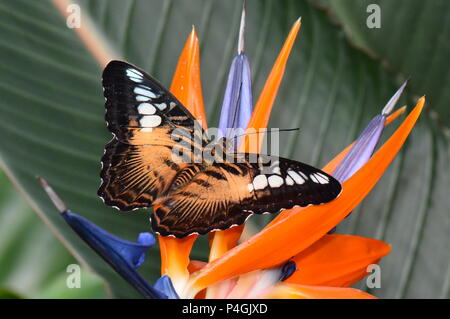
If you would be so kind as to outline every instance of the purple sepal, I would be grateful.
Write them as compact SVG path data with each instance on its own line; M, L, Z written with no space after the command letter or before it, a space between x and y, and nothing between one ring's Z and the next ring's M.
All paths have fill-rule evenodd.
M219 134L218 138L225 137L229 139L234 137L236 134L236 129L241 130L241 132L246 129L252 113L253 107L251 84L251 74L249 61L245 53L241 53L234 57L231 65L224 97L219 124ZM233 144L235 147L239 144L240 137L235 139Z
M370 159L382 133L386 119L385 115L380 114L373 118L371 121L358 138L353 146L336 169L333 174L334 177L341 182L343 182L353 175L358 170Z

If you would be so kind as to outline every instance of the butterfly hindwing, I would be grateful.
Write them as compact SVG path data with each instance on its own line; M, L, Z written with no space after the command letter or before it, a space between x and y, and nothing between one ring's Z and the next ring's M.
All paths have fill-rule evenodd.
M240 203L245 200L251 200L255 198L252 195L245 191L249 178L251 168L244 164L234 165L232 169L236 170L236 174L231 174L226 171L232 166L227 166L223 164L219 164L202 168L199 173L195 174L188 182L180 186L173 188L167 198L164 199L161 206L155 210L152 220L152 229L164 236L171 235L181 238L189 234L194 233L205 234L214 229L225 229L234 224L242 224L249 214L240 210L234 210L236 203ZM240 198L245 194L246 198Z
M194 118L174 96L143 71L127 63L120 61L111 61L103 72L103 79L106 113L105 117L110 131L114 134L114 138L107 144L102 161L102 183L97 193L109 206L114 206L122 210L128 210L144 207L150 207L158 196L164 194L179 170L186 166L185 162L192 161L192 152L183 152L191 158L174 158L173 147L189 150L195 147L200 148L203 140L197 143L189 137L194 131ZM179 141L184 140L184 144Z
M297 206L304 206L329 202L338 196L341 190L341 184L329 175L317 169L302 163L278 157L278 163L270 167L263 164L270 162L267 158L263 161L259 160L255 163L249 161L249 154L236 154L236 158L244 156L245 162L221 163L201 168L188 182L179 187L172 188L168 196L164 199L162 204L156 211L152 219L152 225L154 230L163 235L173 235L181 238L192 233L204 234L217 229L224 230L233 225L240 225L252 214L274 213ZM253 155L259 159L267 156Z

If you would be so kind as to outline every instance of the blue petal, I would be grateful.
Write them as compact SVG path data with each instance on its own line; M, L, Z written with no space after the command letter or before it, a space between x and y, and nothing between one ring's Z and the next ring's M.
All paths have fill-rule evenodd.
M251 74L249 61L245 53L241 53L234 57L231 65L224 97L219 124L219 134L218 138L222 137L226 137L229 139L239 134L238 130L242 131L246 129L252 113L253 107L251 85ZM235 147L238 145L240 138L236 138L234 142Z
M179 299L179 297L175 289L169 276L165 275L158 279L154 285L154 288L162 292L170 299Z
M137 257L135 264L134 264L136 268L143 264L145 260L146 255L146 251L156 243L155 238L153 235L147 232L143 232L138 235L137 241L143 248L146 247L144 251L142 251L141 255ZM139 251L135 249L136 253ZM133 260L135 260L134 257Z
M358 138L353 146L333 173L333 176L341 182L345 181L350 177L366 163L370 159L382 133L386 119L386 115L380 114L373 118L371 121Z
M121 255L122 258L134 268L136 268L142 264L145 259L145 254L148 249L156 243L154 236L149 233L140 233L138 237L138 242L133 242L114 236L88 220L70 211L67 211L62 214L66 221L73 227L77 227L78 231L83 234L82 239L89 238L94 239L103 245L108 247Z
M68 210L64 210L61 214L66 221L82 239L106 261L126 280L141 293L144 297L148 298L167 299L166 295L157 290L146 282L144 278L135 270L144 260L146 251L155 243L155 238L149 233L141 233L138 237L138 242L131 242L120 238L111 234L84 218Z

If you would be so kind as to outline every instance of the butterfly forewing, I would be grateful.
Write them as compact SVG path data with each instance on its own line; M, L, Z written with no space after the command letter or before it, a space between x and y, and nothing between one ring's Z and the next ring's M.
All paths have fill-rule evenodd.
M183 154L193 155L192 148L201 148L206 141L187 138L194 133L194 120L192 116L177 99L152 78L143 71L127 63L119 61L111 61L103 72L103 82L106 112L105 116L109 130L114 134L114 138L107 144L102 161L103 166L101 171L102 183L97 194L109 205L124 210L129 210L142 207L150 207L157 197L165 193L178 171L186 166L185 162L193 161L192 157L182 160L174 159L172 150L176 146L185 150ZM186 143L179 143L182 138ZM199 132L202 137L204 132Z

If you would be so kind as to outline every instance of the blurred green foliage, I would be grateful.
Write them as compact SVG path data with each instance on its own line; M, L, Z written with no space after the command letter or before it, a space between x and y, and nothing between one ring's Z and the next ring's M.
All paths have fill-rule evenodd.
M70 264L78 263L40 220L26 202L10 184L5 175L0 171L0 298L101 298L105 296L103 281L89 272L82 270L80 288L69 289L66 285L67 276L66 267Z

